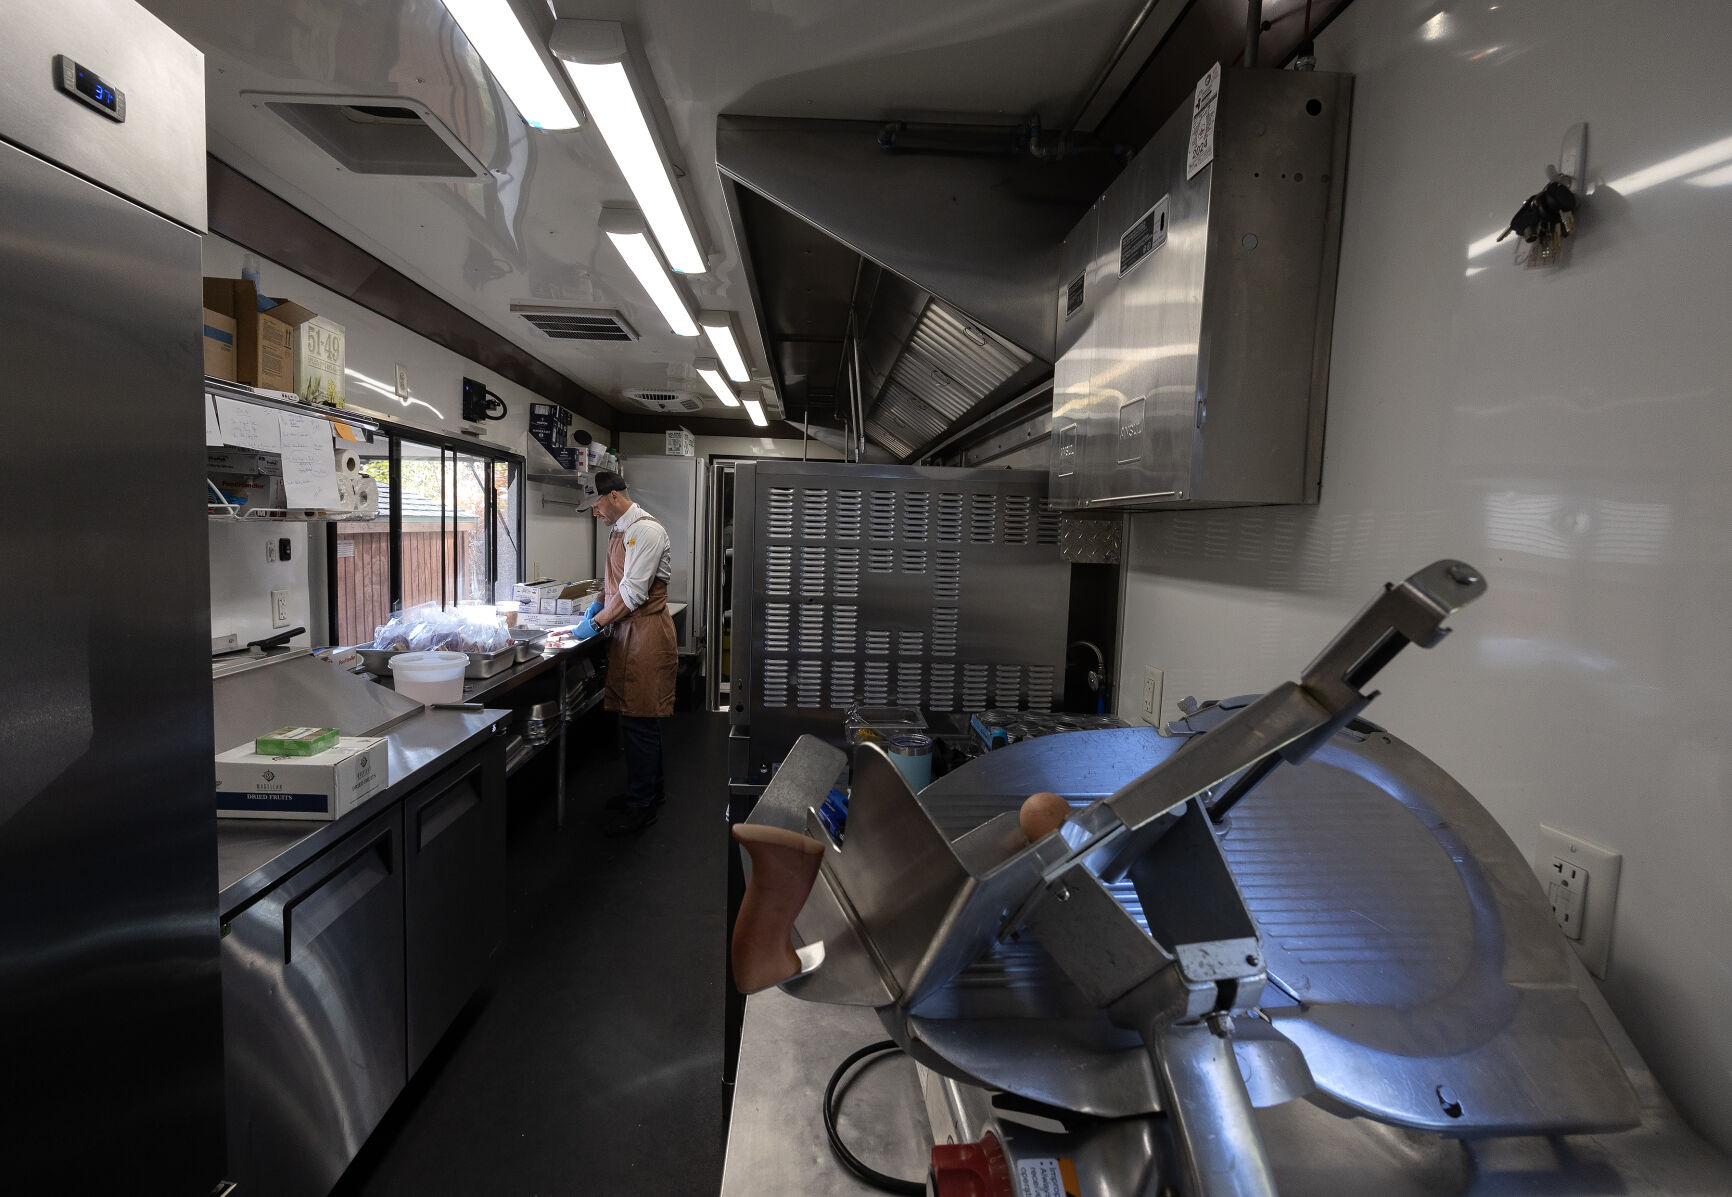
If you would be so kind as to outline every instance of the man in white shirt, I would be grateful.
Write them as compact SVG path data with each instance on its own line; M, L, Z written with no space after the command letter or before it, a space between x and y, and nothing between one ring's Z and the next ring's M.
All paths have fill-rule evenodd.
M619 713L627 766L627 787L624 800L606 828L609 836L629 835L654 823L664 796L660 720L673 714L678 642L667 606L667 584L671 574L671 545L666 528L631 500L624 479L617 473L602 470L595 475L596 496L591 514L611 527L603 599L591 605L576 633L583 640L611 628L604 707Z

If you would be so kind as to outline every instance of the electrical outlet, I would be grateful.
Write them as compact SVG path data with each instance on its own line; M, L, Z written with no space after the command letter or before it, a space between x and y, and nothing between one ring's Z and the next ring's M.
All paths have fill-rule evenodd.
M1163 670L1152 666L1146 666L1143 693L1142 719L1149 724L1158 725L1163 695Z
M267 563L275 563L277 560L277 544L275 538L268 538L265 543L265 559Z
M288 607L289 590L285 589L274 589L270 592L271 614L271 627L276 628L288 626L290 622Z
M1603 979L1606 972L1622 854L1549 826L1541 824L1532 866L1546 893L1556 922L1591 973Z
M1589 874L1576 864L1554 856L1549 867L1548 894L1555 921L1569 939L1578 941L1582 939L1582 919L1589 882Z

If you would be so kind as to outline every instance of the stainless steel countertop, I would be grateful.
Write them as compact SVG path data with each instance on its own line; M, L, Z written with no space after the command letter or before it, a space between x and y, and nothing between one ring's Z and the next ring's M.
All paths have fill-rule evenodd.
M1641 1103L1643 1126L1613 1134L1455 1139L1390 1128L1363 1118L1341 1118L1302 1098L1255 1112L1283 1194L1302 1197L1357 1193L1450 1192L1469 1197L1516 1197L1541 1191L1613 1197L1705 1197L1732 1192L1732 1167L1682 1122L1574 955L1571 965L1586 1004L1627 1071ZM848 1175L829 1153L819 1106L831 1070L854 1049L887 1036L872 1010L805 1002L773 989L752 995L747 1002L721 1196L865 1197L878 1192ZM926 1176L931 1129L912 1061L899 1055L868 1066L863 1078L844 1092L838 1129L857 1156L882 1171L912 1180Z
M511 716L507 709L476 712L427 710L386 733L389 761L386 788L340 819L330 821L217 819L219 909L224 917L378 812L383 811L444 766L491 735L493 728Z
M869 1197L880 1192L853 1177L836 1161L828 1146L820 1107L825 1087L834 1068L855 1049L888 1037L872 1009L808 1003L771 988L747 999L721 1192L721 1197L800 1194L804 1197ZM899 1054L858 1065L840 1092L838 1130L843 1140L861 1161L889 1175L924 1182L929 1164L930 1129L913 1062Z

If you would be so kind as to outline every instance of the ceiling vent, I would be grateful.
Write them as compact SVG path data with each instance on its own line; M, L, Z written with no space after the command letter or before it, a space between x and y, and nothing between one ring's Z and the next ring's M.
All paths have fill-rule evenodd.
M560 307L537 304L513 303L510 309L548 337L556 340L629 342L637 340L636 332L617 310Z
M487 169L432 111L420 101L400 96L339 96L246 92L241 97L273 112L351 172L365 174L467 179L487 175Z
M665 391L633 390L626 393L629 398L645 409L658 414L679 414L692 413L701 410L702 403L694 396L684 393Z

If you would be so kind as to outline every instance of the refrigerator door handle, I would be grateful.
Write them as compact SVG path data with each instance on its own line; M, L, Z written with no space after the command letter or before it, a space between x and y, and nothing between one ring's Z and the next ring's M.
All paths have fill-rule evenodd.
M386 825L309 888L289 901L284 908L282 918L284 964L291 963L297 937L303 951L320 934L334 924L372 890L389 879L393 873L390 838L395 828Z

